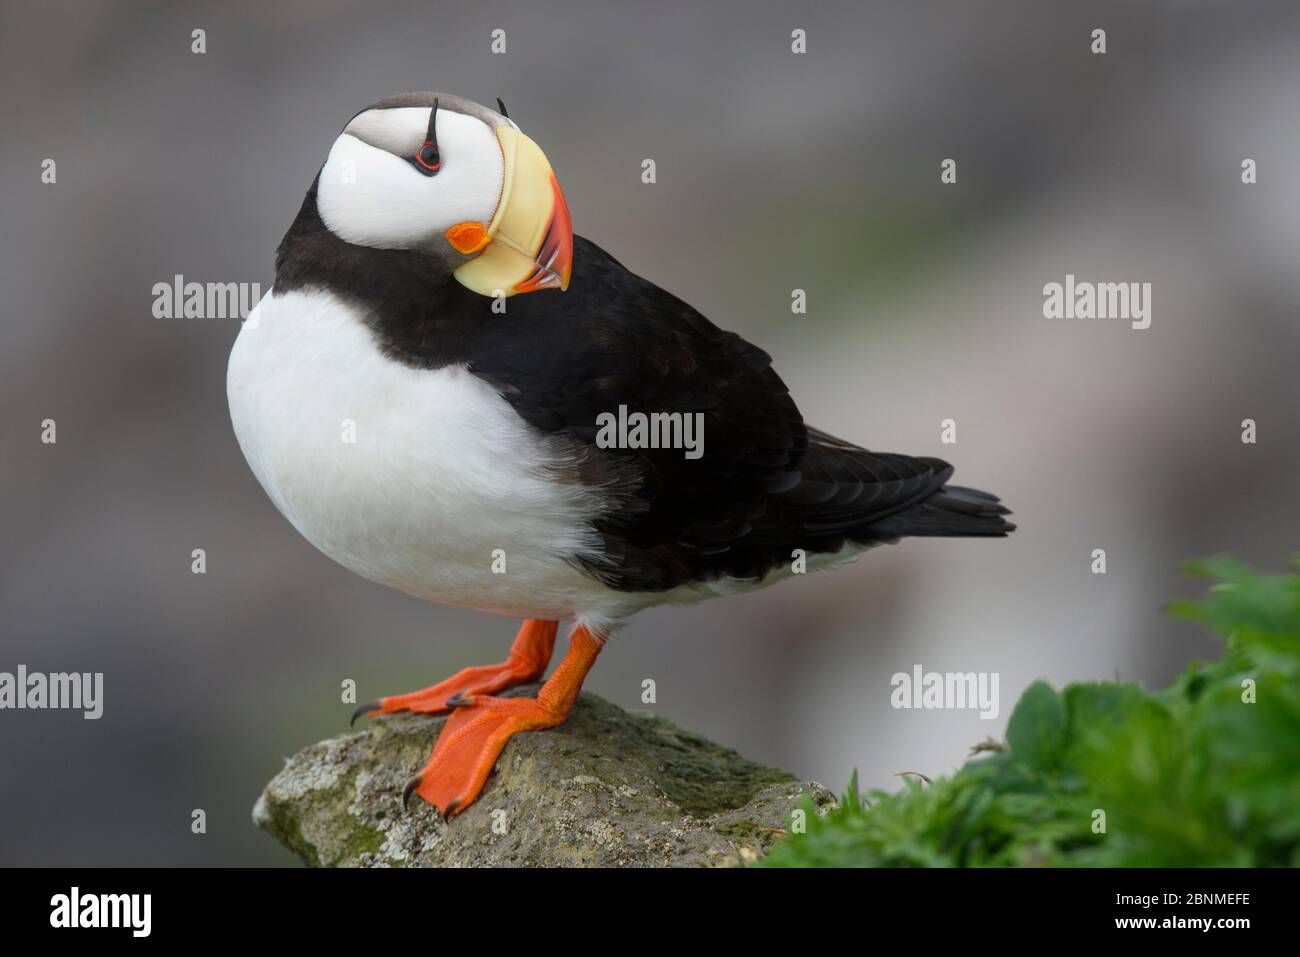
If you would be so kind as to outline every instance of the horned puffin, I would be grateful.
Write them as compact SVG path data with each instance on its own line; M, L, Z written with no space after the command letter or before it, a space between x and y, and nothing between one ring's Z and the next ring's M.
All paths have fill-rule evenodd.
M506 113L445 93L415 92L380 100L353 116L337 137L276 253L274 285L244 322L228 361L227 392L234 433L253 473L280 512L320 551L363 577L416 596L524 620L504 662L467 669L426 689L378 698L356 714L451 711L426 765L406 786L449 818L477 799L510 736L562 724L605 642L630 615L649 607L750 591L790 576L799 553L810 570L845 562L874 546L912 536L1004 536L1014 529L995 495L947 484L954 469L941 459L870 451L807 425L766 353L626 267L594 243L573 233L567 204L545 153ZM663 443L601 441L610 415L686 416L700 428L700 455ZM503 690L544 676L561 622L573 622L567 653L534 698L494 697Z

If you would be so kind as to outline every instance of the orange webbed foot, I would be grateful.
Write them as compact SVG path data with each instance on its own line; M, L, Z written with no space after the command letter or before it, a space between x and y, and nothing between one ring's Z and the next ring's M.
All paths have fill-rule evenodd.
M441 733L426 767L409 782L403 796L404 804L413 791L446 816L453 816L473 802L480 794L494 766L510 737L519 732L541 730L557 726L565 720L567 713L550 709L538 699L476 696L457 706Z
M460 813L478 798L507 742L516 733L551 728L563 723L576 701L582 683L603 643L583 626L578 626L572 636L569 651L535 698L497 698L483 695L463 696L454 703L455 710L444 726L425 768L407 783L403 796L404 805L413 791L448 818Z
M457 674L431 687L409 693L383 697L362 705L352 714L352 724L358 717L401 712L438 713L454 708L460 696L493 694L514 686L537 680L543 675L551 657L558 627L555 621L528 620L524 622L505 661L499 664L466 668Z

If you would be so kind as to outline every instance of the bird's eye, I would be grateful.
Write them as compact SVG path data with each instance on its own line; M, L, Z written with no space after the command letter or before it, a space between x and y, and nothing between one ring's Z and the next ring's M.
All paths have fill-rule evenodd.
M421 148L415 159L417 167L430 176L440 169L440 155L436 144L426 142Z
M438 108L438 101L436 97L431 111L425 140L410 161L415 168L428 177L437 173L442 165L436 135L436 123Z

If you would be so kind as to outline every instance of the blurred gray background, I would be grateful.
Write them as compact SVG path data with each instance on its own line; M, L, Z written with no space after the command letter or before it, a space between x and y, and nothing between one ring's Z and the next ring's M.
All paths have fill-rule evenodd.
M507 620L423 603L361 580L316 552L276 512L245 465L228 423L223 374L238 321L153 319L152 284L171 280L272 282L273 251L342 124L369 101L404 90L441 88L490 104L498 94L554 162L580 234L771 353L810 422L869 447L949 458L960 482L998 492L1021 526L1008 541L917 540L873 552L855 565L741 598L643 614L604 653L586 688L636 708L643 678L658 682L658 711L752 757L840 789L855 766L865 784L896 788L895 772L949 773L986 734L1001 735L1016 695L1028 682L1122 677L1159 685L1217 644L1161 612L1166 598L1197 593L1178 563L1223 550L1276 570L1300 544L1296 514L1299 195L1300 8L1292 3L1209 2L569 3L4 3L0 21L0 281L4 292L0 345L0 670L105 671L105 715L0 711L0 862L7 864L283 864L293 859L250 824L250 806L285 755L347 726L339 682L355 678L363 698L422 687L466 665L500 660L516 626ZM919 663L928 670L1000 672L1001 716L891 710L889 676ZM1042 286L1065 277L1153 283L1153 326L1044 319ZM1090 574L1090 551L1108 549L1109 574ZM808 315L791 316L790 290L807 289ZM208 834L190 834L190 809L207 810ZM1240 443L1240 421L1259 421L1258 445ZM58 420L58 445L40 444L42 419ZM1090 54L1092 28L1107 29L1109 53ZM1259 184L1240 183L1242 158L1258 161ZM958 160L957 185L938 182L945 157ZM207 575L190 574L194 547L207 549ZM807 30L808 53L790 53L791 29ZM207 30L207 54L190 53L192 28ZM643 158L657 160L658 184L640 183ZM957 420L957 445L940 443L942 419ZM489 52L492 29L507 30L507 54ZM58 184L40 183L44 158L57 159Z

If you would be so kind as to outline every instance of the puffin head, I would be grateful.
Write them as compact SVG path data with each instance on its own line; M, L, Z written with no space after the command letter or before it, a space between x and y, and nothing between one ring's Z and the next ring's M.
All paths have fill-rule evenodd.
M503 113L445 93L415 92L380 100L354 116L335 141L318 179L316 202L321 221L338 238L358 246L414 251L436 259L470 290L489 297L568 287L573 257L573 232L568 208L545 153Z

